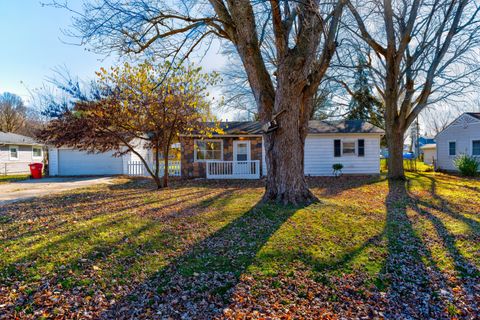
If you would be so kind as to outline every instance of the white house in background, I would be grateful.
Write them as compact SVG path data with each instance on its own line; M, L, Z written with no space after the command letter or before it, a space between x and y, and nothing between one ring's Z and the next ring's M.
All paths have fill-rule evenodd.
M436 162L437 156L436 143L431 143L420 146L421 151L423 154L423 162L428 165L434 165Z
M436 136L437 148L437 168L441 170L452 171L456 171L453 161L458 155L465 154L475 156L480 160L480 113L464 113L455 120Z
M17 134L11 133L0 132L0 175L24 174L31 172L28 165L35 162L43 162L43 145L37 142L33 139L29 137Z
M181 143L180 161L172 161L170 167L171 174L187 178L236 179L257 179L266 174L265 151L262 135L262 126L260 122L223 122L219 124L223 130L223 134L215 134L209 137L198 135L182 136ZM332 166L335 162L343 164L343 174L380 174L380 141L385 131L366 122L354 120L347 121L310 121L308 134L305 143L305 176L329 176L333 174ZM112 152L93 154L73 149L59 148L49 148L49 161L50 175L113 175L117 174L140 175L146 175L146 171L136 155L130 152L121 157L114 157ZM140 147L137 151L146 155L147 161L151 162L151 151Z

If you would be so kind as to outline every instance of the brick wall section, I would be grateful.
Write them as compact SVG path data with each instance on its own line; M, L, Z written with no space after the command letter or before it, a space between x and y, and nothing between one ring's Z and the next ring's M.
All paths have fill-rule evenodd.
M206 178L206 166L204 162L194 162L194 144L195 138L187 138L183 137L181 142L182 148L181 162L182 172L182 178ZM222 138L211 138L216 140L219 139L223 140L223 161L233 161L233 140L249 140L251 145L251 160L260 160L260 168L262 164L262 137L226 137Z

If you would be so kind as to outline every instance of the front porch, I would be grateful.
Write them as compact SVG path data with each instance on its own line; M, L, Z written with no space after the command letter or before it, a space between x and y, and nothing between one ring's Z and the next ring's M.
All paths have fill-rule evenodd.
M260 160L252 160L250 161L210 161L206 162L206 179L260 179ZM149 176L148 172L141 161L131 161L127 163L128 172L127 170L129 176ZM168 171L170 176L177 177L181 177L181 161L170 161ZM163 176L164 172L164 163L159 164L160 176ZM153 170L153 166L151 164L149 169Z
M193 137L184 137L181 142L181 150L180 154L181 160L170 160L168 166L169 176L180 177L187 179L197 178L216 179L258 179L265 174L265 163L262 136L227 137L223 136L221 138L209 139L205 139ZM127 165L127 174L130 176L149 176L148 172L142 162L138 161L130 161ZM164 162L160 163L160 175L164 174ZM149 164L149 168L153 168L153 164Z
M222 136L209 139L203 139L195 137L184 138L182 142L182 177L187 178L228 179L258 179L265 174L265 166L262 136Z
M260 160L252 160L250 161L210 161L206 163L206 178L209 179L260 179Z

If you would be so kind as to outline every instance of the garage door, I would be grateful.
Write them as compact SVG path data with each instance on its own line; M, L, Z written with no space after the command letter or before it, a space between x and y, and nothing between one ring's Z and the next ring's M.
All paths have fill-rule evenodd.
M59 175L67 176L74 175L103 175L122 174L122 157L113 157L112 152L108 152L99 154L91 154L81 151L64 149L60 149L58 152L58 163Z

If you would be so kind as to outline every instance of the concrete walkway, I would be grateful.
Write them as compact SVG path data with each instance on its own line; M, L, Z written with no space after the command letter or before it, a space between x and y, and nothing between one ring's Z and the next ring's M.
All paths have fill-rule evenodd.
M106 183L107 184L113 184L113 178L109 177L87 177L77 178L73 177L63 178L57 177L55 178L45 178L34 180L33 179L9 183L0 184L0 206L4 204L51 194L59 193L65 191L83 187Z

